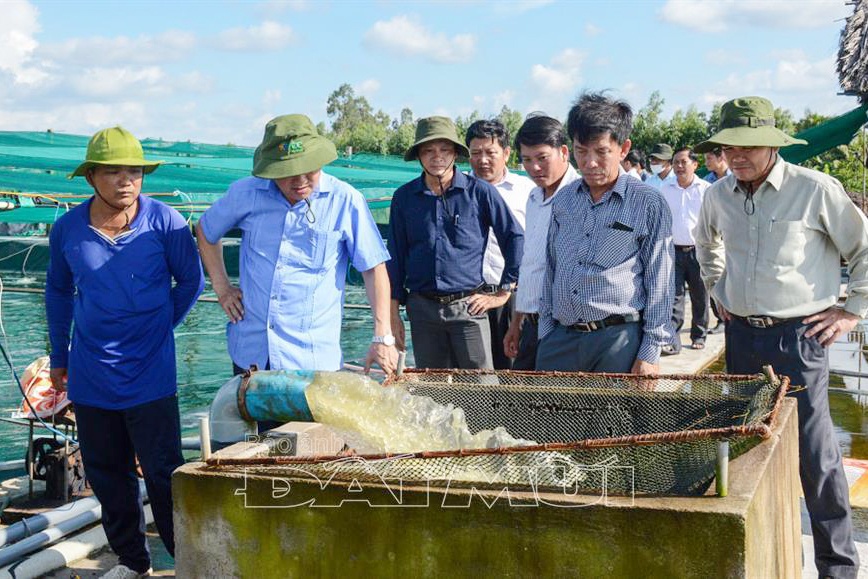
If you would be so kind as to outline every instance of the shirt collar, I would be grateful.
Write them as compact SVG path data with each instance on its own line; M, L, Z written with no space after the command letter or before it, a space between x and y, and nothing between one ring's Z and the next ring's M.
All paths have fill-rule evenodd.
M532 189L530 196L533 197L535 202L543 205L551 202L557 195L560 191L581 178L575 168L570 164L568 164L567 170L561 180L554 194L546 200L544 197L544 193L543 188L537 186Z
M470 177L462 171L456 166L454 166L453 179L451 184L445 189L448 191L454 188L459 189L466 190L470 182ZM417 193L423 193L427 190L429 190L425 181L425 172L423 171L418 179L418 186Z
M776 190L780 192L784 176L785 169L787 162L778 154L775 163L765 180L758 189L767 184ZM732 190L743 194L745 193L740 187L737 179L731 172L724 179L732 178Z
M635 181L635 179L624 172L620 170L617 180L611 189L605 192L599 203L605 202L610 198L610 194L617 194L622 200L626 198L629 192L628 181L631 180ZM589 188L583 179L580 180L578 189L587 194L590 200L590 192Z

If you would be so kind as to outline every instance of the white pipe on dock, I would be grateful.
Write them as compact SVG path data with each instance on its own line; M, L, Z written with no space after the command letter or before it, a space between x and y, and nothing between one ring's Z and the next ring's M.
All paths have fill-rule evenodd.
M73 501L55 509L26 518L0 530L0 547L4 547L36 533L70 519L82 513L100 506L99 501L94 497L89 497Z
M0 579L36 579L84 558L106 546L108 542L103 527L100 525L40 551L20 562L0 569ZM145 505L145 518L146 524L153 524L153 516L150 507Z

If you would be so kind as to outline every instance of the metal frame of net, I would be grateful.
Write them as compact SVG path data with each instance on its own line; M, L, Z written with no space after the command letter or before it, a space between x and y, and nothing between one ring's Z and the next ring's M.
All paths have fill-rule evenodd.
M357 455L347 448L339 455L295 456L269 456L237 459L214 457L207 461L208 468L232 470L243 466L247 473L276 476L297 474L300 469L322 480L382 482L386 480L456 486L528 488L621 495L643 494L694 495L704 494L714 478L718 441L729 440L731 457L739 456L770 435L790 381L773 373L752 375L668 375L650 377L622 374L464 370L408 370L398 378L387 381L386 386L407 388L410 393L462 408L472 432L504 426L511 436L536 442L526 446L391 454Z

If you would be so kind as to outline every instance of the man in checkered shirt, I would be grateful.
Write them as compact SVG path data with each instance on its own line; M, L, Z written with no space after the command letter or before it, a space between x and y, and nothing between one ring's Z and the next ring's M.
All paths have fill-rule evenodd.
M554 200L548 236L547 272L540 304L538 370L550 370L657 374L661 347L671 340L670 320L674 293L672 219L667 203L657 190L619 171L620 164L631 148L632 110L626 102L613 100L601 93L585 93L578 98L569 113L567 127L582 178L564 189Z

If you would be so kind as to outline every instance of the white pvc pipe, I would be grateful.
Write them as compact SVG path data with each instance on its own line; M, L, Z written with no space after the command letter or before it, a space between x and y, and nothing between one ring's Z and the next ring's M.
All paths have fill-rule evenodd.
M70 519L84 512L100 506L99 501L94 497L89 497L71 502L52 510L29 517L0 530L0 548L13 543L43 530L49 527Z
M45 546L57 541L67 535L75 532L101 519L101 504L71 518L63 521L54 526L0 549L0 566L9 565L21 559L27 555Z
M201 457L202 461L208 460L211 456L211 437L208 417L200 417L200 435Z
M0 569L0 579L35 579L84 558L106 546L108 541L101 524L87 531L74 536L67 540L42 550L19 563ZM145 505L145 516L146 524L153 524L153 516L150 507Z

